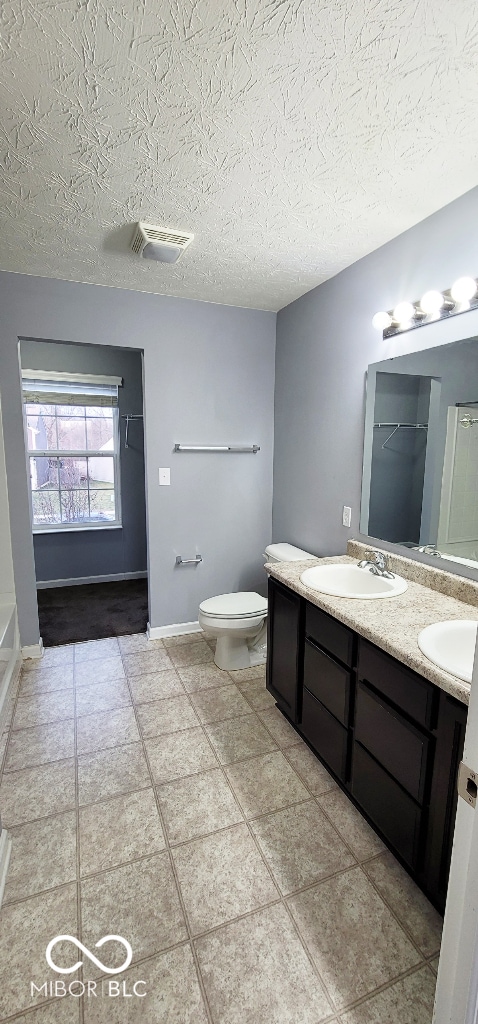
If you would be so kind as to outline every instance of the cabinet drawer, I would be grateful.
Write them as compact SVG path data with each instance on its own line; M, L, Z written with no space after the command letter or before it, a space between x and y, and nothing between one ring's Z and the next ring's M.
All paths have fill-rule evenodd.
M320 650L307 639L305 645L304 670L304 685L343 725L348 724L349 712L350 682L350 672L341 665L334 661L331 657Z
M402 665L387 654L366 641L360 639L358 669L359 679L365 680L396 704L418 723L428 728L432 728L435 709L435 689L432 684Z
M306 603L306 635L346 665L350 666L353 664L354 634L351 630L312 604Z
M414 870L418 857L421 817L421 810L414 802L359 745L354 742L351 790L358 803L393 847Z
M383 702L362 683L357 685L355 727L355 739L363 745L411 795L419 803L423 802L429 744L428 738L399 715L394 709Z
M339 778L344 782L346 773L348 732L307 689L304 688L301 731L319 755L335 774Z

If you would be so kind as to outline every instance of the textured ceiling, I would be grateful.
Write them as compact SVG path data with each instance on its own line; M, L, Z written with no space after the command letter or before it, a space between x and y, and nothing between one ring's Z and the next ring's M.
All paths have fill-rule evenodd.
M0 269L276 310L476 185L478 7L470 0L168 0L3 0L0 16L0 222L1 234ZM138 219L196 233L194 241L176 266L138 260L127 250Z

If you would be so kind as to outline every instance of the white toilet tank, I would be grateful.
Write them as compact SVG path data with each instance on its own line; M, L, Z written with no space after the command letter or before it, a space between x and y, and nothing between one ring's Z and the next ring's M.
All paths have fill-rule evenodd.
M277 562L286 562L299 561L311 559L317 557L310 553L288 543L269 544L266 548L264 556L268 562L272 563Z

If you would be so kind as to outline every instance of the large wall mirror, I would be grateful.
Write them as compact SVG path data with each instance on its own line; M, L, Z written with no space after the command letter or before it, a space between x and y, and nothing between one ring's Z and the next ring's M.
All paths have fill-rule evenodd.
M478 337L394 358L371 365L368 369L360 530L362 534L407 548L410 552L422 550L431 555L458 563L455 567L468 566L478 570Z

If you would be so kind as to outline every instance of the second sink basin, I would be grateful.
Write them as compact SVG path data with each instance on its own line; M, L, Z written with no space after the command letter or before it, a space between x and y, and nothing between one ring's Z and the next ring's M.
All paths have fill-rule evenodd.
M372 574L368 568L360 568L356 565L344 564L329 564L316 566L307 569L301 574L300 579L303 584L317 591L331 596L361 599L380 599L393 597L405 592L408 584L403 578L395 575L392 579L382 576Z
M418 636L418 644L423 654L435 665L466 682L471 683L478 623L472 620L452 620L434 623L423 629Z

